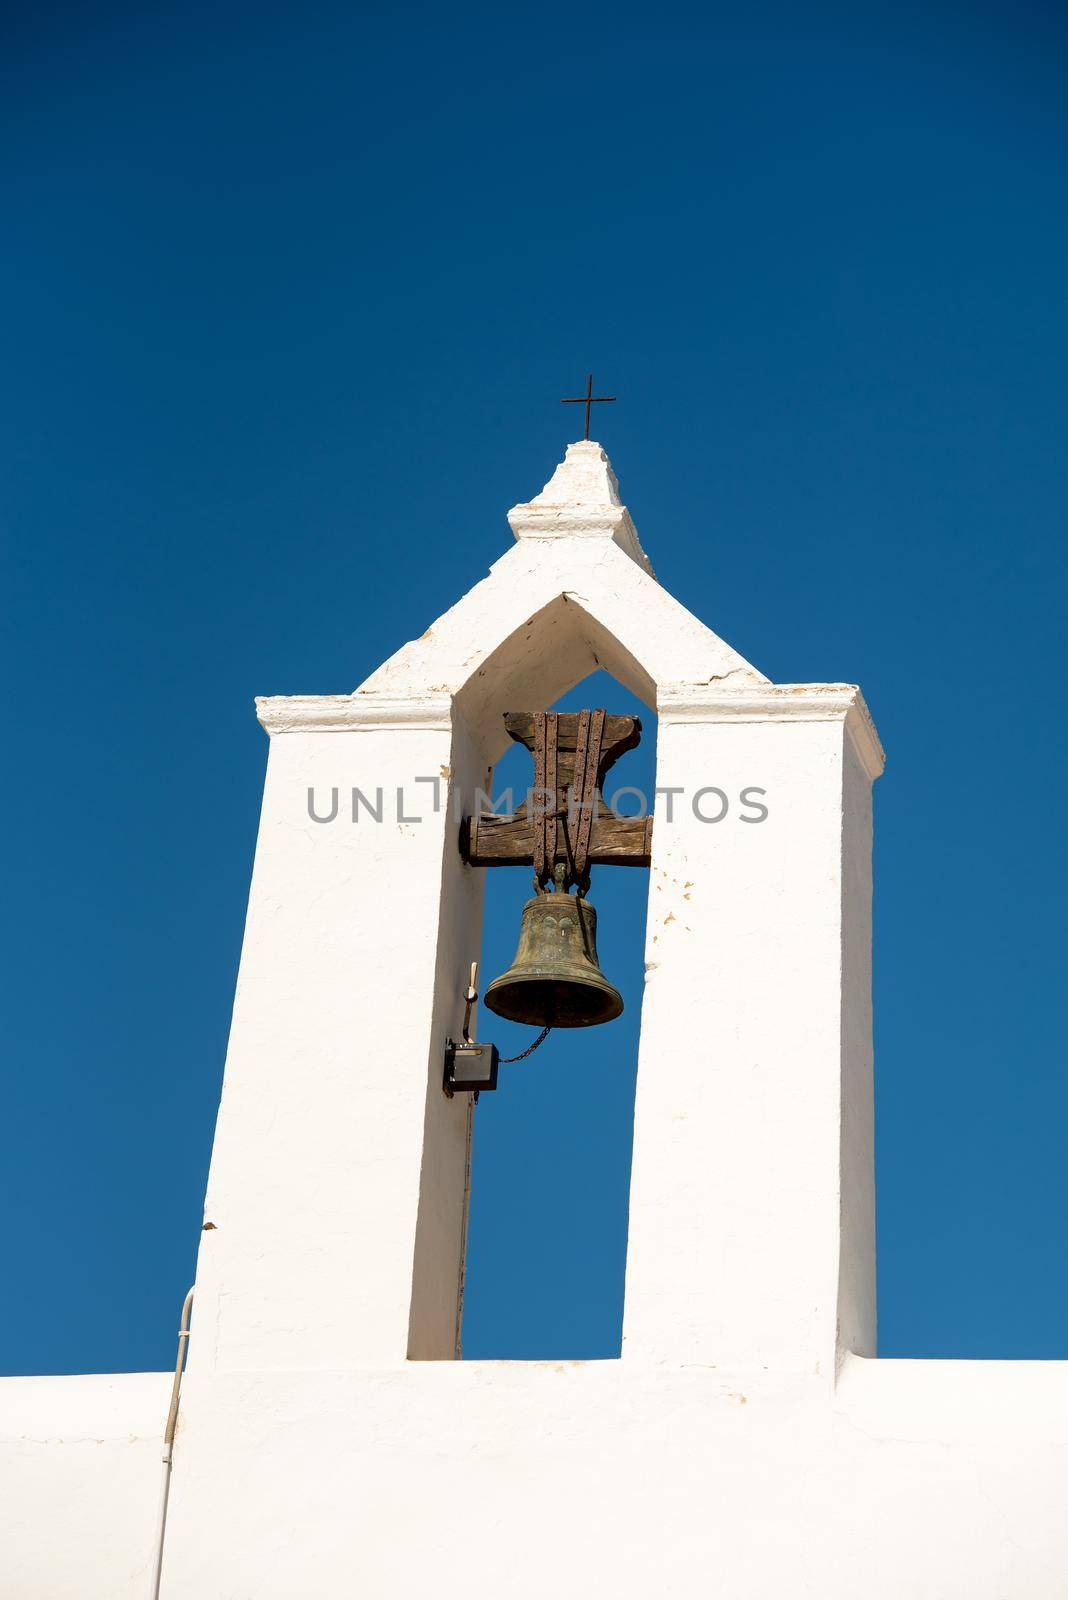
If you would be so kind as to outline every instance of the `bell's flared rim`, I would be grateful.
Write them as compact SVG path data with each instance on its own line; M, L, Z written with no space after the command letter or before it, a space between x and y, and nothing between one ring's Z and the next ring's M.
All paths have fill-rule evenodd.
M596 1026L615 1020L624 1010L623 997L606 978L597 983L587 975L577 973L572 980L559 973L528 971L518 973L510 969L492 982L485 992L484 1003L488 1009L507 1020L530 1026L558 1029Z

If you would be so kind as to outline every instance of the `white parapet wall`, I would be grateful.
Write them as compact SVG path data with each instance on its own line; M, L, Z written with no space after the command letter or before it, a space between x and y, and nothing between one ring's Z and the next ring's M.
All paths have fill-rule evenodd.
M170 1373L12 1378L0 1379L0 1595L10 1600L147 1600L160 1490L162 1443L172 1381Z
M818 1379L627 1363L414 1362L349 1372L223 1374L188 1378L175 1462L163 1600L295 1600L309 1594L371 1594L378 1600L402 1600L428 1589L444 1600L543 1600L544 1594L694 1597L720 1593L734 1600L912 1600L1061 1600L1068 1592L1068 1541L1063 1510L1068 1479L1068 1362L881 1361L846 1357L835 1390ZM0 1594L11 1600L146 1600L169 1373L0 1381Z
M303 1595L336 1594L403 1600L428 1592L445 1600L580 1600L584 1597L763 1600L1058 1600L1068 1593L1068 1539L1063 1512L1068 1473L1068 1363L882 1362L847 1356L836 1392L819 1378L635 1363L426 1363L353 1373L224 1375L191 1380L187 1430L178 1464L163 1600L290 1600Z

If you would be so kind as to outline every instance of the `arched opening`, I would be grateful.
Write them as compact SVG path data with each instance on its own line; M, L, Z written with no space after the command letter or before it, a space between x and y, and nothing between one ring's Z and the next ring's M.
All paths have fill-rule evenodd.
M649 874L640 869L598 868L591 896L601 912L601 963L624 992L624 1019L601 1028L560 1035L515 1071L504 1066L505 1086L478 1107L471 1226L466 1202L471 1171L470 1100L461 1106L442 1096L437 1044L454 1036L471 957L482 949L483 986L514 957L524 893L521 870L473 869L464 865L453 834L445 848L409 1330L411 1359L449 1359L462 1349L470 1357L593 1357L618 1355L626 1253L635 1061L644 997L644 959ZM452 800L470 816L479 791L508 784L506 712L596 704L641 714L646 736L620 773L653 790L657 751L653 712L663 692L688 684L751 686L767 681L662 589L642 567L609 542L583 537L522 541L470 594L362 688L403 694L419 715L438 716L442 697L449 695L452 736L447 776ZM483 1007L479 1033L513 1054L530 1041L503 1027L488 1031ZM627 1075L618 1116L610 1098L619 1081L603 1077L615 1061ZM523 788L530 770L521 751L510 759ZM614 1169L594 1158L612 1149L620 1155ZM488 909L484 942L481 937L483 890Z
M648 870L602 866L594 869L590 897L598 912L598 943L601 968L624 996L624 1014L601 1027L555 1031L526 1061L501 1067L498 1092L482 1096L475 1114L463 1327L464 1358L587 1359L616 1357L620 1354L636 1072L643 988ZM639 791L651 811L655 787L656 719L650 708L606 672L598 669L554 702L553 709L572 711L597 706L642 717L642 742L610 772L604 788L608 801L620 788ZM514 958L521 909L532 888L528 870L486 870L481 966L482 988ZM517 803L533 781L529 754L516 745L505 752L494 771L494 797L512 789ZM503 1057L515 1055L533 1041L535 1031L507 1022L480 1006L479 1033L497 1043ZM633 815L640 802L631 792L618 809Z

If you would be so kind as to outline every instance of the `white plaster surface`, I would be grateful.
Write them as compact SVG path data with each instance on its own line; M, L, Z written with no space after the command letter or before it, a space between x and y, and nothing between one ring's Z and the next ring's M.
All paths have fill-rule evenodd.
M1068 1593L1068 1550L1063 1511L1068 1445L1068 1372L1064 1364L872 1362L849 1358L837 1395L820 1379L629 1363L423 1363L376 1372L235 1376L197 1381L186 1412L185 1465L177 1468L165 1600L247 1596L275 1600L327 1592L401 1599L429 1590L447 1600L542 1600L547 1593L573 1600L589 1595L727 1597L733 1600L913 1600L1050 1600Z
M0 1594L7 1600L124 1600L147 1595L160 1481L163 1432L170 1397L171 1373L94 1376L10 1378L0 1380Z
M621 502L617 480L604 449L595 441L579 441L568 446L565 457L541 492L530 501L513 507L507 519L517 539L531 538L596 537L611 539L647 573L652 571L627 508Z
M1068 1363L881 1362L875 1353L873 1131L870 991L871 789L884 758L860 692L851 685L773 685L655 583L600 446L575 444L541 495L510 513L516 544L462 600L349 695L278 697L258 702L271 749L203 1234L164 1565L164 1600L285 1600L316 1594L465 1597L699 1596L765 1600L1048 1600L1068 1594ZM459 1363L469 1107L440 1093L442 1044L459 1026L468 964L480 946L481 876L460 863L456 822L504 747L501 712L551 701L599 665L659 709L657 784L685 794L657 804L647 930L622 1359L595 1363ZM121 1421L157 1395L161 1430L168 1378L28 1380L0 1388L9 1413L0 1460L0 1495L18 1514L0 1561L3 1595L135 1595L159 1479L145 1421ZM744 787L765 790L766 822L699 823L690 803L696 789L715 786L734 801ZM96 1474L85 1472L86 1395L97 1407L116 1384ZM437 775L441 800L397 812L396 791ZM383 793L383 822L350 821L351 788ZM327 824L308 816L309 786L321 812L337 788L340 816ZM68 1409L83 1418L73 1446L54 1421Z
M766 685L765 677L662 588L641 560L618 544L610 531L624 512L604 489L604 503L539 506L540 498L509 513L518 541L462 599L373 673L352 696L355 716L370 718L376 705L395 713L406 704L410 716L432 696L448 696L492 762L508 745L500 722L503 711L539 698L546 704L601 666L651 706L658 705L658 687L714 684L723 689ZM310 701L294 706L284 697L261 703L261 717L278 727L292 714L312 715ZM600 451L599 445L570 445L567 460L577 451ZM587 456L576 492L586 494ZM536 534L527 534L528 515L538 514ZM336 698L330 701L330 716L344 714ZM600 516L605 525L589 532Z
M873 1596L878 1600L1054 1600L1068 1594L1068 1541L1063 1510L1068 1468L1068 1363L873 1361L847 1357L835 1391L822 1379L631 1363L406 1363L344 1372L231 1374L188 1378L175 1455L164 1600L290 1600L319 1592L406 1598L428 1587L444 1597L631 1595L730 1596L732 1600ZM16 1600L144 1600L158 1485L159 1449L170 1376L150 1374L94 1378L3 1380L0 1388L0 1594Z
M402 726L392 731L293 732L273 739L205 1215L214 1226L202 1235L190 1370L337 1366L402 1358L408 1350L414 1257L423 1176L435 1186L436 1202L421 1211L438 1244L426 1252L412 1353L451 1358L455 1348L466 1134L465 1103L444 1099L440 1087L443 1040L462 1016L462 980L477 949L477 935L441 940L443 876L452 892L443 918L451 926L478 925L481 883L460 863L454 827L445 838L451 763L463 764L461 732L454 757L451 731ZM383 822L350 819L352 788L382 793ZM334 823L316 823L308 814L308 787L325 800L338 787L343 807ZM442 810L434 815L432 787L414 785L416 775L441 782ZM396 789L409 796L402 816L425 812L422 822L397 822Z
M843 1073L843 1017L866 1002L866 991L843 992L843 817L846 774L868 794L868 775L846 765L844 715L825 721L821 697L797 691L787 720L722 719L714 703L694 702L684 718L660 711L656 784L682 789L669 824L663 796L655 819L636 1103L623 1346L647 1359L816 1373L833 1371L838 1343L839 1275L857 1265L842 1249L839 1131L846 1088L857 1103L856 1119L871 1122L871 1054L854 1073ZM701 823L686 798L707 784L729 798L752 786L761 789L769 816L756 825L728 815L719 824ZM855 1336L861 1353L874 1353L874 1283L867 1277L847 1293L861 1302ZM867 894L871 836L859 834L850 884ZM723 802L713 793L702 802L703 815L717 815ZM813 699L818 720L800 721L798 708ZM874 1258L874 1236L869 1227L860 1259ZM851 1036L863 1036L867 1010Z

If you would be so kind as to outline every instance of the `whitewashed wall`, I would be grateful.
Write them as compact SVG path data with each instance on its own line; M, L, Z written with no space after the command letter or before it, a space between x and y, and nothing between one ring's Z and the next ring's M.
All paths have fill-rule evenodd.
M296 728L276 731L272 745L220 1112L206 1201L190 1371L336 1367L415 1356L452 1359L456 1345L466 1157L466 1105L440 1093L444 1036L458 1030L467 968L478 947L481 882L461 865L453 829L446 838L453 765L471 767L470 742L459 725L454 739L448 701L409 713L408 706L362 704L347 728L328 726L305 708ZM352 790L359 789L383 815L378 823L359 802L353 821ZM308 807L311 788L318 816L328 816L337 790L340 811L332 822L314 821ZM437 777L442 787L436 812L433 786L416 784L418 777ZM464 777L473 788L482 767Z
M883 760L858 692L841 686L790 686L723 693L697 685L674 685L659 704L658 787L679 789L670 823L663 798L655 825L636 1107L623 1349L652 1359L771 1371L832 1372L839 1346L874 1354L875 1326L871 1149L849 1170L840 1163L840 1128L871 1125L870 978L861 959L856 982L842 983L847 926L861 949L870 923L870 788ZM762 822L738 801L743 792L767 809ZM840 1341L839 1300L851 1307ZM847 832L846 812L862 820Z
M848 1358L837 1395L822 1379L631 1363L421 1363L375 1371L202 1379L187 1414L186 1465L175 1469L176 1514L185 1530L169 1555L165 1600L287 1600L310 1594L373 1595L376 1600L406 1600L427 1590L443 1600L576 1600L589 1595L770 1600L1052 1600L1068 1593L1068 1542L1064 1514L1068 1445L1067 1364L879 1362Z
M872 1361L851 1357L835 1391L820 1379L626 1363L422 1363L336 1372L192 1376L177 1445L171 1521L189 1536L169 1541L166 1599L288 1600L319 1592L404 1600L426 1588L447 1600L537 1600L609 1592L626 1597L728 1595L734 1600L903 1600L1057 1600L1067 1594L1068 1363ZM169 1374L0 1381L0 1593L12 1600L145 1600Z
M173 1377L165 1373L0 1379L0 1596L13 1600L146 1600L160 1487L162 1439Z

